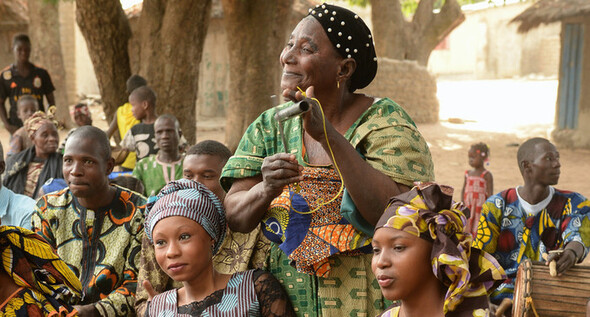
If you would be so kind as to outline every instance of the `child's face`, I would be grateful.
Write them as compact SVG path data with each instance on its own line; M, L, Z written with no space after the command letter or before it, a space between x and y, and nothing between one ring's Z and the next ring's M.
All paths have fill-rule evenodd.
M160 220L153 229L153 237L156 260L163 271L169 276L176 281L187 282L194 281L206 270L212 266L212 250L213 240L203 228L196 222L185 217L177 216L172 216Z
M88 116L80 112L76 112L74 115L74 120L77 125L81 127L81 126L92 125L92 119Z
M473 148L470 148L468 152L468 158L469 164L471 167L478 168L483 166L484 158L485 158L480 151L478 154L478 151Z
M183 175L185 179L190 179L198 182L202 184L223 200L225 193L219 181L222 170L225 163L220 157L212 155L203 154L193 155L186 156L183 162Z
M141 120L145 118L146 115L146 111L144 105L145 102L140 101L137 97L136 95L132 94L129 97L129 102L132 106L131 110L133 115L137 120Z
M23 122L29 118L34 114L34 112L38 110L37 104L35 102L28 100L24 101L22 101L18 103L18 107L17 116Z
M161 151L167 153L171 153L178 150L179 142L179 134L175 121L167 118L161 118L155 121L154 127L156 143Z
M429 283L435 283L440 284L433 273L431 266L431 261L430 257L432 249L432 243L400 230L389 228L380 228L375 232L372 243L373 247L372 269L377 279L384 297L390 300L406 300L413 296L418 296L422 288L428 286Z

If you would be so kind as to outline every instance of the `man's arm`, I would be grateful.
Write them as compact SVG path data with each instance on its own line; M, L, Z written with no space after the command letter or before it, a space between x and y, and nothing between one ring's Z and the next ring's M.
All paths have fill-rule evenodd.
M118 129L117 117L116 112L113 116L113 118L110 123L109 127L106 132L109 139L114 135L114 139L117 146L119 146L121 139Z
M502 212L494 203L494 198L497 196L493 196L486 201L482 207L481 217L479 218L477 234L474 238L473 246L477 248L485 251L493 255L496 251L497 247L497 242L500 231L500 219Z
M56 106L55 104L55 100L54 93L52 92L45 94L49 106ZM47 109L44 110L47 111Z
M590 203L585 197L574 192L568 203L571 204L571 212L567 215L565 209L562 221L568 225L562 230L562 235L564 246L564 251L557 261L557 273L563 273L584 259L590 249L590 240L583 238L590 235Z
M8 117L7 112L5 106L4 107L6 98L0 97L0 119L1 119L4 126L9 132L11 134L13 134L18 128L18 127L11 125L8 121Z

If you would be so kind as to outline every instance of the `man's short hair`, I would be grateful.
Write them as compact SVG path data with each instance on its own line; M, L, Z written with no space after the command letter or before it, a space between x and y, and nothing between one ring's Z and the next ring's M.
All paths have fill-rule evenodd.
M29 36L21 33L14 36L13 39L12 43L13 47L15 47L17 43L23 43L31 45L31 42Z
M187 155L199 155L203 154L215 156L221 158L225 163L232 155L231 151L223 144L217 141L211 140L206 140L198 143L190 147L187 152Z
M76 138L89 139L95 141L103 154L103 158L107 161L111 158L111 150L110 143L106 134L103 130L93 126L82 126L76 129L75 129L68 139L69 142L66 143L66 149L68 143L72 140Z
M146 79L139 75L135 74L131 76L130 76L127 81L126 83L127 93L130 94L136 89L142 86L146 86L148 84L147 83Z
M534 159L535 145L542 143L547 143L551 144L551 142L544 138L537 137L526 140L518 149L517 154L517 162L521 173L523 172L522 161L531 161Z
M171 120L175 125L175 129L176 127L177 131L180 131L180 124L178 120L174 115L170 114L163 114L159 116L158 116L155 122L162 120Z
M150 87L146 86L142 86L135 89L131 92L131 96L132 94L139 102L147 101L148 103L151 107L155 107L156 103L156 99L157 97L155 92Z

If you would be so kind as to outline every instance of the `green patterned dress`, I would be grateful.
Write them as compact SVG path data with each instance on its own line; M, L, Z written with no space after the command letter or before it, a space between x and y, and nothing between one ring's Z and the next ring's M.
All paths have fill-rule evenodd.
M321 222L321 219L302 219L310 223L309 231L301 244L309 243L312 230L316 241L324 240L332 251L322 262L322 267L300 265L299 261L305 258L305 251L296 250L288 254L286 245L292 237L282 237L281 243L272 242L266 257L266 268L278 278L288 293L299 316L374 316L382 312L390 303L383 298L378 285L371 271L371 255L366 252L370 246L366 242L347 249L336 246L337 242L330 245L330 239L334 240L334 233L356 231L349 235L358 239L369 234L368 241L370 245L370 234L356 229L360 224L350 224L339 215L346 210L356 210L354 204L346 192L337 199L337 207L327 212L320 210L314 214L332 215L336 219L319 229L312 227ZM412 120L402 108L389 98L378 100L357 119L344 136L369 165L388 176L394 181L411 187L414 181L434 181L434 169L428 146ZM277 111L292 104L288 103L266 111L251 124L242 138L235 154L227 163L222 174L221 183L227 191L234 180L260 175L263 158L285 151L274 115ZM295 155L299 163L307 169L318 168L310 166L304 152L302 121L299 117L283 122L287 143L286 150ZM332 166L318 169L333 171ZM270 230L267 222L265 235ZM284 195L275 200L285 199ZM329 230L332 236L326 235Z

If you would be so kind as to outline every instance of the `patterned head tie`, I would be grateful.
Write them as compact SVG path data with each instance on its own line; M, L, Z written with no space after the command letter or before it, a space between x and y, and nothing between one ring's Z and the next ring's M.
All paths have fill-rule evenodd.
M221 245L225 236L226 228L225 211L218 197L202 184L191 180L183 179L169 182L160 192L157 196L150 197L146 206L147 217L145 223L145 231L148 238L153 244L153 230L156 224L161 220L167 217L176 216L182 216L190 219L200 224L215 242L214 249L214 255Z
M351 78L350 92L366 87L375 77L377 70L377 58L371 32L362 19L355 13L347 9L337 6L324 3L313 8L310 8L308 16L314 17L322 26L332 44L338 52L344 58L353 58L356 62L357 66L355 71Z
M24 127L26 131L29 138L31 138L36 131L45 124L49 123L53 124L57 126L53 119L53 112L50 112L51 108L48 111L49 114L44 113L46 112L38 111L36 112L24 122Z
M463 229L468 209L464 207L462 203L454 203L452 199L453 187L431 183L421 183L410 191L391 198L388 206L378 222L375 231L385 227L399 230L409 233L432 243L431 262L434 275L448 288L444 303L444 313L457 310L458 306L468 297L470 306L476 301L487 307L487 291L494 288L506 278L505 272L498 262L490 254L475 248L471 249L472 236Z

